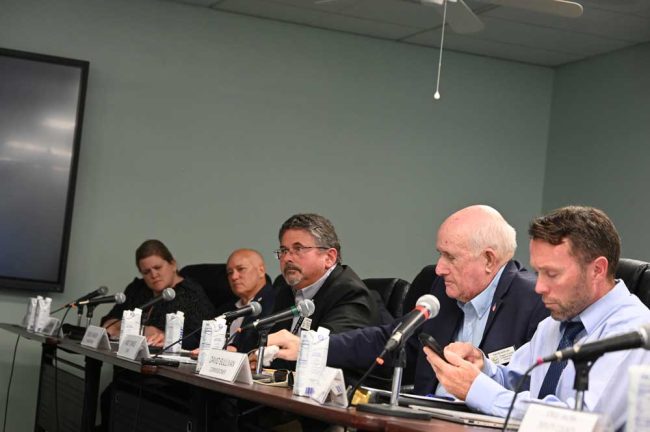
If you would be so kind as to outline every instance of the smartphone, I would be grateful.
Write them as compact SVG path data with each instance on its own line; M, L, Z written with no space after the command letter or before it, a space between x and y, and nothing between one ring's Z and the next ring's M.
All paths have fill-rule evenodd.
M421 343L429 348L445 361L447 362L446 358L445 358L443 350L439 343L430 335L422 332L419 336L419 339Z

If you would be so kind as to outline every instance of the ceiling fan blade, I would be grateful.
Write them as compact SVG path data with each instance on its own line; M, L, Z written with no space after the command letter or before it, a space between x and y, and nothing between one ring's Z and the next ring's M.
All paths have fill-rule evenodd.
M447 0L447 13L446 20L448 25L452 28L455 33L472 33L480 31L484 28L484 24L472 10L467 5L463 0ZM442 15L443 13L443 0L421 0L421 4L433 7Z
M576 18L581 16L583 12L583 8L581 4L572 1L562 0L482 0L493 4L529 10L537 12L556 15L571 18Z

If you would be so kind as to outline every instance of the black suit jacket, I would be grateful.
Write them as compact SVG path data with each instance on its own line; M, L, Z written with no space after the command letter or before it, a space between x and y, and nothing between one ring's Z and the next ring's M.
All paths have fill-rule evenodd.
M271 284L267 282L267 283L256 295L252 301L258 302L262 307L262 312L257 316L247 316L242 322L241 327L242 327L258 319L263 318L271 314L274 308L275 292ZM237 348L238 352L247 352L257 347L258 345L258 337L255 331L249 330L235 336L230 344ZM237 309L235 305L236 301L230 303L226 309L221 313Z
M506 265L495 291L483 336L479 347L487 354L500 349L512 346L516 349L528 341L536 330L538 323L548 315L539 295L534 292L535 276L526 270L517 261L510 261ZM426 266L413 281L412 288L419 292L424 292L423 286L429 286L428 292L437 297L441 305L439 314L422 325L406 343L407 365L404 371L404 384L415 383L415 393L421 394L433 393L438 383L437 379L423 352L417 336L421 331L432 335L443 347L454 341L454 337L462 324L463 314L456 301L446 295L444 279L435 275L435 266ZM354 368L366 368L371 365L400 321L398 320L392 324L353 331L330 337L328 364L335 367ZM385 366L392 367L392 358L388 358Z
M329 329L332 335L353 329L377 325L379 320L376 302L371 296L367 287L349 266L337 265L313 298L315 310L311 317L311 329L315 330L321 326ZM291 288L282 281L277 288L274 308L274 312L279 312L295 305L295 297ZM277 323L272 329L271 333L284 329L291 331L292 320ZM271 365L276 368L294 368L296 363L277 360Z

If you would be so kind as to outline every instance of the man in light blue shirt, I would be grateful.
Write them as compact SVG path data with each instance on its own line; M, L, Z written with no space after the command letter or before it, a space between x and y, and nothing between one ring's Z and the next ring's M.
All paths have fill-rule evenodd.
M512 390L525 370L539 359L556 351L565 331L572 327L578 329L574 340L584 343L635 330L650 321L650 312L637 297L631 294L623 282L613 279L620 254L620 240L612 221L601 211L593 208L572 206L559 209L532 222L529 229L531 265L538 271L536 290L541 295L552 316L541 322L532 340L516 351L507 367L495 365L477 349L467 343L452 343L445 350L445 355L451 364L447 364L426 348L427 358L445 388L473 408L492 415L505 416L513 395ZM584 405L586 410L606 414L616 428L623 427L626 417L628 366L650 362L650 354L646 350L636 349L606 354L595 362L590 372L589 389L585 392ZM554 405L573 408L575 404L575 392L573 386L575 371L572 361L563 368L546 364L533 370L528 388L518 395L513 417L522 417L531 400L540 400Z

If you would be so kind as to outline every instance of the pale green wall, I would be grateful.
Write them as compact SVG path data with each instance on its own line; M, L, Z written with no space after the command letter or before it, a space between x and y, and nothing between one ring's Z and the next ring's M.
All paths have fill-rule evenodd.
M547 210L569 204L593 205L607 211L619 230L623 245L622 256L650 261L650 134L650 43L559 68L556 72L554 87L550 136L549 141L543 207Z
M423 265L433 262L436 226L453 210L479 201L497 206L520 232L521 258L527 260L525 227L529 219L540 212L553 75L550 69L446 52L440 102L432 102L436 50L223 13L165 2L72 0L64 1L0 0L0 46L88 60L91 64L66 292L53 298L55 305L103 284L118 292L134 275L133 250L144 238L157 237L166 241L181 263L222 262L232 248L247 246L263 250L272 275L279 273L270 253L277 245L278 226L293 212L316 211L331 218L342 240L344 259L363 277L399 276L410 280ZM39 349L32 343L21 342L11 402L8 431L30 430L34 407ZM0 292L1 321L17 322L25 311L25 296ZM0 367L6 372L14 337L0 331ZM8 372L0 373L0 389L6 388Z

